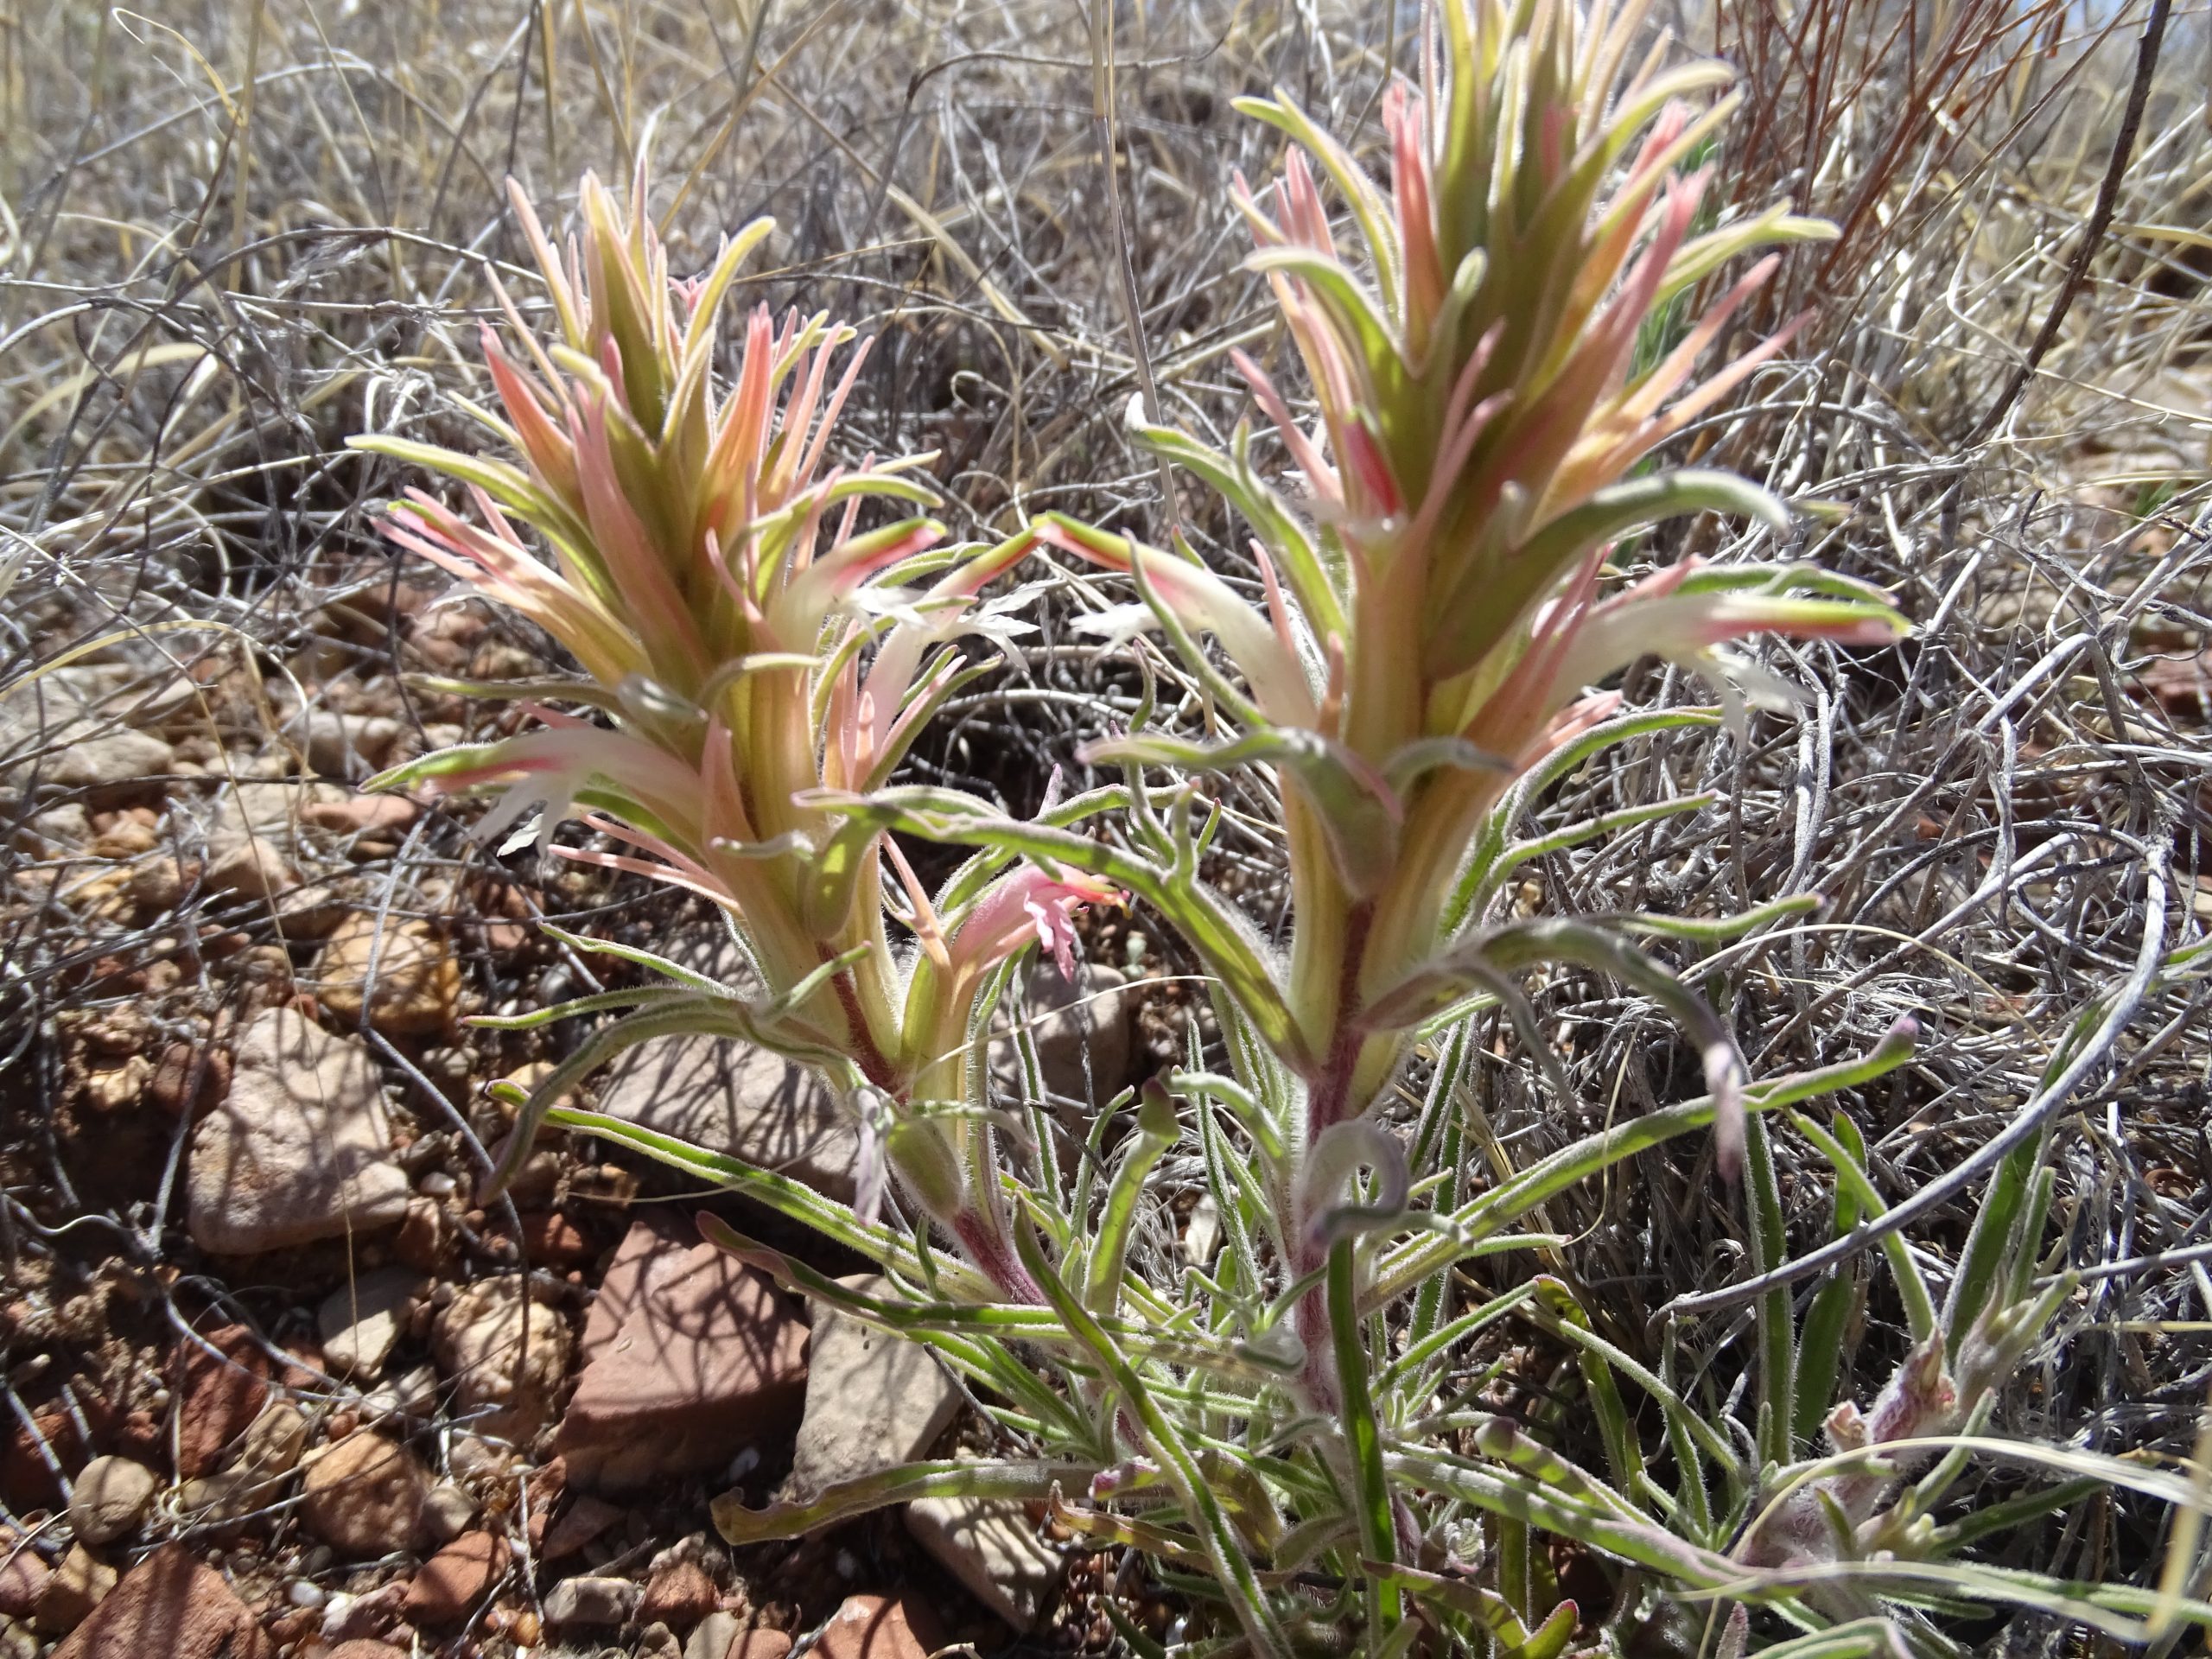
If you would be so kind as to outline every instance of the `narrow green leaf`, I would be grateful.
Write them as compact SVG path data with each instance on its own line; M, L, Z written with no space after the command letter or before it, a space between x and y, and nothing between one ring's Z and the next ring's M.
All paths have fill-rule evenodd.
M1337 1239L1328 1254L1326 1302L1342 1403L1343 1427L1350 1451L1362 1548L1371 1560L1386 1564L1384 1572L1369 1571L1364 1586L1370 1641L1395 1629L1402 1613L1399 1587L1387 1568L1396 1560L1396 1534L1392 1497L1383 1466L1381 1439L1368 1380L1368 1360L1355 1291L1355 1239Z

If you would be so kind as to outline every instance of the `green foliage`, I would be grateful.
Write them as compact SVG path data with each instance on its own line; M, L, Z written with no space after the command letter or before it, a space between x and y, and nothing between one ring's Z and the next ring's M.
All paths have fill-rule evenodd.
M1881 593L1816 568L1682 562L1622 587L1608 553L1666 518L1716 512L1788 529L1784 505L1733 475L1653 465L1665 444L1781 348L1777 336L1698 382L1699 361L1772 266L1758 264L1698 318L1677 315L1706 277L1755 247L1825 233L1785 207L1700 225L1707 176L1682 171L1728 118L1719 66L1630 57L1644 11L1550 0L1444 0L1427 85L1389 89L1389 190L1285 94L1243 106L1294 141L1273 207L1238 189L1320 418L1310 431L1259 364L1241 365L1299 487L1267 481L1242 430L1226 453L1138 421L1137 439L1220 491L1255 532L1264 609L1197 558L1049 514L999 547L943 555L926 518L821 537L826 513L859 493L925 497L898 468L822 473L832 327L754 320L732 395L710 385L713 304L756 232L739 238L698 288L671 284L636 193L627 223L588 184L583 248L565 264L531 223L563 336L531 379L489 348L520 467L406 448L479 490L480 526L422 499L400 537L543 622L586 669L571 700L606 715L423 760L390 781L511 788L493 828L543 800L547 825L576 809L648 856L608 860L704 891L730 913L759 983L742 993L635 951L667 982L528 1017L620 1012L525 1103L531 1116L590 1132L746 1195L880 1266L889 1288L867 1295L716 1221L708 1234L795 1292L931 1348L971 1386L1019 1456L899 1468L755 1510L724 1498L715 1521L734 1542L785 1537L922 1496L1037 1499L1096 1547L1136 1548L1198 1605L1205 1642L1258 1655L1478 1650L1556 1659L1577 1639L1800 1653L1956 1652L1935 1616L1960 1607L2036 1608L2128 1640L2212 1608L1993 1567L1974 1550L1986 1520L1944 1508L1990 1459L2050 1478L2001 1510L2013 1525L2101 1484L2193 1508L2188 1483L2139 1464L1987 1436L1997 1394L2072 1287L2037 1270L2052 1183L2030 1144L1998 1170L1942 1300L1895 1229L1849 1116L1818 1124L1797 1106L1874 1083L1910 1056L1906 1024L1866 1056L1785 1077L1749 1078L1726 1022L1644 939L1681 954L1773 927L1818 903L1796 893L1732 917L1512 918L1501 899L1525 863L1709 801L1662 799L1531 835L1529 810L1565 775L1669 728L1740 717L1744 690L1777 688L1724 647L1765 632L1880 645L1905 627ZM1123 782L1020 822L961 791L888 781L913 734L969 672L945 643L955 628L1011 625L980 589L1041 544L1121 574L1215 718L1204 743L1152 728L1151 679L1133 728L1085 753ZM1123 893L1154 908L1206 969L1220 1039L1072 1133L1034 1095L1001 1110L978 1064L987 1020L1029 945L1066 950L1071 908ZM1656 1147L1706 1131L1741 1199L1758 1300L1741 1413L1601 1319L1563 1270L1545 1203ZM912 1225L880 1221L875 1183L852 1209L742 1162L557 1102L620 1047L677 1031L715 1031L815 1065L849 1100ZM1689 1035L1708 1089L1476 1179L1471 1073L1503 1026L1566 1097L1527 976L1600 975L1652 1003ZM1843 1273L1797 1299L1777 1138L1785 1127L1834 1171L1833 1234L1876 1228L1912 1346L1874 1402L1834 1401L1864 1284ZM1201 874L1222 815L1206 780L1253 769L1274 784L1294 904L1280 952ZM1484 1354L1510 1328L1567 1357L1594 1467L1571 1460L1557 1416L1502 1414ZM1624 712L1610 677L1655 653L1717 682L1722 709ZM1186 1260L1160 1168L1196 1170L1221 1248ZM974 849L933 895L898 855L894 832ZM1607 1605L1567 1599L1549 1562L1561 1543L1602 1564ZM1425 1071L1423 1106L1408 1130L1378 1110ZM1357 248L1341 252L1316 172L1349 215ZM554 559L532 555L503 513L532 525ZM1492 1291L1478 1264L1503 1258L1518 1276Z

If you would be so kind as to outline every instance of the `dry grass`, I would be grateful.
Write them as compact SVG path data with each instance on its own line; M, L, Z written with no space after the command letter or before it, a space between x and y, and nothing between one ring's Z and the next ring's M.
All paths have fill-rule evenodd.
M454 435L493 264L524 289L500 181L512 172L543 203L652 146L675 264L703 265L716 234L765 210L783 226L746 298L838 308L883 336L849 428L877 454L935 448L954 530L982 537L1047 505L1159 536L1172 512L1232 570L1242 537L1186 480L1175 505L1122 437L1120 411L1148 372L1166 416L1221 439L1243 412L1224 355L1269 346L1223 181L1271 173L1274 147L1228 99L1280 80L1350 127L1415 46L1417 7L1149 2L1117 13L1113 120L1122 239L1099 156L1091 32L1064 3L357 5L212 0L149 16L15 0L0 18L0 686L11 687L0 766L50 772L75 741L160 695L184 767L123 800L166 804L149 848L41 843L29 820L80 797L49 782L14 789L0 951L6 1248L11 1277L113 1254L163 1298L232 1296L181 1243L174 1179L182 1128L145 1142L151 1169L86 1176L80 1154L100 1026L133 1021L194 1052L313 957L296 918L200 886L162 908L117 897L116 862L195 853L238 779L295 773L309 708L387 714L411 733L481 715L405 692L392 675L429 634L372 517L404 480L340 446L361 429ZM2062 1182L2053 1253L2092 1276L2002 1411L2006 1427L2106 1450L2187 1451L2212 1373L2212 1180L2203 976L2173 975L2141 998L2063 1097L2041 1087L2081 1012L2202 935L2212 908L2212 550L2206 536L2212 417L2203 12L2180 8L2112 225L2027 394L1977 436L2067 273L2105 168L2145 7L1980 0L1805 0L1792 31L1763 0L1721 0L1717 38L1747 69L1754 119L1723 165L1740 201L1787 189L1847 232L1792 264L1770 316L1817 308L1802 349L1694 437L1808 506L1804 552L1891 586L1920 633L1894 654L1774 659L1809 697L1733 737L1676 734L1633 768L1580 778L1544 809L1560 822L1699 788L1721 800L1534 869L1529 899L1565 909L1719 912L1807 888L1829 901L1816 921L1709 963L1758 1071L1833 1061L1912 1013L1929 1038L1903 1082L1855 1102L1884 1192L1904 1201L2029 1112L2044 1115ZM1649 1355L1667 1327L1719 1407L1745 1363L1740 1221L1700 1166L1651 1154L1637 1183L1589 1192L1548 1218L1615 1341ZM441 815L382 849L323 850L353 902L454 921L477 1003L514 1004L582 963L517 950L474 917L493 899L605 929L641 921L641 894L551 883L474 848ZM1100 588L1069 574L1029 661L961 706L922 769L1033 805L1046 768L1131 707L1129 671L1062 626ZM1571 1132L1669 1097L1681 1057L1670 1033L1603 986L1564 976L1543 991L1587 1121L1565 1119L1525 1063L1488 1074L1493 1156L1521 1163ZM2096 1499L2017 1542L2022 1563L2082 1578L2153 1573L2160 1541L2117 1500ZM64 658L122 665L84 721L48 745ZM1846 1387L1876 1385L1903 1345L1878 1276ZM1940 1281L1969 1212L1951 1200L1911 1219L1912 1244ZM1792 1241L1808 1251L1825 1236L1826 1185L1793 1151ZM1263 831L1228 849L1262 918L1281 903ZM1630 688L1653 702L1697 694L1654 671ZM394 1081L423 1077L424 1054L385 1044Z

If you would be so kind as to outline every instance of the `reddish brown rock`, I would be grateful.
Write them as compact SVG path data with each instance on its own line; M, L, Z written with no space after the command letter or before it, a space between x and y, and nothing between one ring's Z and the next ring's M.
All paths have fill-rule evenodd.
M219 1572L195 1560L181 1546L168 1545L154 1552L130 1572L55 1651L53 1659L274 1659L275 1648L256 1623L252 1614Z
M555 1211L526 1213L520 1217L523 1248L531 1264L562 1268L581 1266L591 1261L598 1252L588 1235L568 1217Z
M399 1621L409 1586L406 1579L394 1579L345 1603L334 1602L325 1606L321 1639L336 1645L359 1640L395 1644L411 1643L411 1633Z
M741 1633L721 1659L785 1659L793 1645L791 1637L782 1630L755 1629Z
M687 1630L715 1610L721 1597L713 1581L697 1564L683 1560L664 1569L652 1577L635 1615L640 1624L663 1623L679 1631Z
M874 1594L849 1597L823 1629L812 1651L824 1659L924 1659L943 1643L937 1621L922 1605L904 1598L894 1600Z
M267 1401L271 1365L268 1357L243 1325L230 1325L204 1334L206 1344L181 1338L172 1353L172 1390L178 1402L177 1477L188 1481L215 1470L225 1450L252 1425Z
M720 1469L743 1447L795 1427L804 1394L806 1327L766 1276L709 1244L700 1244L673 1264L651 1263L635 1305L583 1373L554 1440L573 1484L610 1491L632 1490L661 1478Z
M28 1618L38 1603L52 1575L51 1569L39 1555L14 1535L0 1535L0 1615L18 1618Z
M565 1491L566 1467L564 1460L556 1457L550 1459L524 1478L524 1488L527 1513L527 1535L533 1551L541 1549L548 1520Z
M161 1418L149 1409L142 1408L130 1411L113 1433L114 1451L156 1469L165 1465L167 1459L167 1437Z
M66 1473L81 1466L88 1454L67 1414L56 1406L37 1409L29 1425L17 1416L13 1419L0 1452L0 1497L16 1512L41 1508L58 1508L62 1502L61 1491L48 1460L49 1454Z
M324 1651L321 1659L410 1659L406 1650L385 1643L367 1638L354 1638Z
M243 899L265 901L280 896L300 885L299 873L278 846L262 837L250 833L213 852L203 878L210 890Z
M466 1534L439 1552L416 1574L404 1603L405 1616L414 1623L435 1625L455 1623L465 1618L504 1576L512 1554L505 1541L486 1531Z
M392 1245L393 1258L404 1266L423 1273L437 1272L452 1262L457 1235L450 1216L435 1199L423 1196L410 1197Z
M376 1433L364 1431L327 1449L308 1469L303 1479L301 1518L308 1530L325 1541L355 1557L375 1557L408 1548L413 1538L430 1483L420 1463L408 1448Z
M218 1048L204 1050L195 1045L180 1042L165 1047L145 1090L147 1101L172 1117L182 1116L188 1109L196 1116L216 1106L228 1093L232 1075L232 1059L228 1051Z

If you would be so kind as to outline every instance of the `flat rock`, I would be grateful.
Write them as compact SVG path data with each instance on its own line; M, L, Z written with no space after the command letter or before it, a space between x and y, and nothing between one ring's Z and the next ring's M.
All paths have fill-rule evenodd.
M239 1038L229 1093L194 1128L188 1178L188 1228L196 1244L213 1255L248 1255L396 1224L404 1215L410 1191L405 1173L389 1160L390 1129L369 1056L355 1041L330 1036L289 1007L264 1010Z
M554 1440L572 1485L626 1491L661 1478L721 1468L740 1450L794 1424L803 1404L807 1329L766 1275L704 1243L670 1262L650 1257L640 1265L636 1301L583 1371Z
M611 1344L631 1313L636 1309L646 1290L680 1268L684 1254L697 1238L665 1210L653 1209L632 1224L616 1250L587 1313L579 1351L588 1364Z
M94 838L88 815L81 802L66 802L32 815L18 842L30 851L49 856L86 845Z
M34 782L60 788L98 791L136 790L175 771L175 751L154 731L193 689L170 669L114 662L78 663L48 671L0 696L0 792L11 794Z
M619 1578L582 1575L558 1580L543 1601L546 1624L557 1627L569 1626L612 1627L627 1622L639 1600L641 1587L633 1581Z
M959 1389L922 1344L901 1339L817 1304L809 1352L805 1402L787 1491L813 1494L837 1482L858 1478L921 1457L951 1421L963 1401ZM889 1287L881 1275L854 1275L840 1282L869 1295L885 1294Z
M364 1380L380 1378L391 1351L405 1333L413 1306L424 1290L421 1275L403 1268L380 1268L359 1274L326 1298L318 1311L318 1324L326 1363L334 1375Z
M461 984L459 967L446 943L427 922L383 918L367 911L347 915L331 932L318 959L315 989L326 1008L341 1023L357 1027L365 1009L370 1025L387 1035L435 1033L448 1029L454 1021Z
M231 1325L204 1334L204 1342L180 1337L173 1351L170 1371L172 1390L176 1399L177 1446L176 1474L183 1481L212 1474L227 1449L255 1424L268 1398L271 1362L245 1326Z
M530 1294L520 1274L484 1279L465 1287L439 1314L432 1329L432 1352L441 1371L454 1384L456 1412L467 1417L474 1429L519 1442L530 1439L550 1418L551 1398L565 1376L574 1342L568 1324L557 1311Z
M54 1651L53 1659L273 1659L277 1649L220 1573L196 1560L181 1545L169 1544L154 1552L139 1563Z
M633 1048L616 1061L602 1084L600 1110L661 1134L685 1140L794 1179L842 1202L854 1197L858 1132L828 1087L804 1066L741 1041L701 1034L678 1036Z
M408 1447L374 1431L361 1431L330 1447L308 1467L302 1482L301 1518L309 1532L334 1548L357 1558L374 1558L404 1549L411 1545L430 1482L419 1460Z
M153 1471L130 1459L112 1455L95 1458L76 1478L67 1513L78 1541L94 1546L107 1545L136 1531L162 1483Z
M908 1532L982 1603L1017 1632L1024 1635L1034 1628L1043 1607L1058 1584L1062 1568L1061 1558L1039 1538L1034 1526L1020 1503L976 1499L918 1499L906 1505L906 1522Z
M460 1622L505 1576L513 1555L505 1541L488 1532L468 1533L449 1543L416 1573L408 1592L404 1607L405 1616L415 1623L436 1625Z
M423 1363L383 1381L362 1396L361 1411L372 1421L394 1417L429 1417L435 1408L439 1384L438 1374L435 1364Z
M824 1626L810 1651L824 1659L925 1659L942 1643L938 1622L925 1605L909 1598L889 1599L876 1594L848 1597Z
M193 1525L218 1525L243 1518L255 1508L262 1484L249 1471L232 1469L186 1480L178 1488L176 1505L180 1516Z
M411 1659L407 1650L372 1638L353 1638L324 1651L321 1659Z
M74 743L55 759L47 775L48 781L67 787L95 789L134 786L172 772L175 766L175 753L168 743L150 733L125 729L112 730Z

